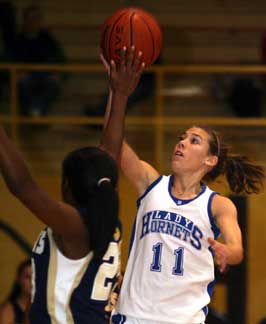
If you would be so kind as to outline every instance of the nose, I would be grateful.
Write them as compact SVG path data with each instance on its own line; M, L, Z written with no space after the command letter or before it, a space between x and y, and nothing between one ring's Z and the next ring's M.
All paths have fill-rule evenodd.
M185 146L185 139L183 139L179 141L178 144L178 148L184 148Z

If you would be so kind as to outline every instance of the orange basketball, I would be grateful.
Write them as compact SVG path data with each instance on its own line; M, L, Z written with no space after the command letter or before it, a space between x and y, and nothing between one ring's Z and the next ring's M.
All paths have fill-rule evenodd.
M135 53L142 50L143 56L143 60L147 66L151 65L159 56L162 46L162 34L160 26L152 15L141 9L137 8L124 8L114 13L106 20L101 29L100 36L100 47L105 58L109 63L112 58L119 65L121 49L125 46L129 49L133 44L136 50Z

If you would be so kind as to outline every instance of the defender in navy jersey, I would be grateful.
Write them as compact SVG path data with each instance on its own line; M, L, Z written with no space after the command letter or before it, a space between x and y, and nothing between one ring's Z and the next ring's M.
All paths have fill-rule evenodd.
M175 145L172 156L172 176L160 176L159 172L149 164L141 160L128 144L124 142L121 149L120 164L123 172L139 192L138 211L132 235L130 253L115 314L111 317L113 324L199 324L204 323L206 316L214 281L214 256L221 272L225 270L227 264L236 264L242 261L243 255L241 232L238 224L236 208L231 200L215 193L205 185L204 180L214 181L219 175L225 175L231 190L237 194L243 192L250 193L259 191L266 175L264 168L252 162L245 157L231 153L227 145L221 142L216 132L205 126L193 126L185 131ZM117 105L109 105L105 116L106 120L116 114L117 122L113 124L117 133L116 146L120 149L123 136L125 103L122 108ZM224 241L216 241L220 231ZM110 100L114 94L110 91Z
M41 233L33 249L33 277L32 307L30 311L30 324L67 324L71 323L80 324L108 324L109 320L106 312L110 311L110 305L108 301L116 287L117 278L119 274L119 258L120 232L118 216L118 197L117 190L118 172L116 163L119 157L119 149L116 144L118 134L112 124L118 120L115 112L110 117L103 133L100 147L87 147L76 150L68 154L63 163L62 182L62 202L53 198L40 187L33 179L26 164L18 151L3 129L0 127L0 169L7 186L12 193L39 219L47 225L47 229ZM113 69L109 76L110 87L114 93L111 104L122 108L125 103L125 99L134 91L144 67L140 62L141 54L135 58L133 49L125 70L125 57L123 49L121 56L121 65L117 68L113 62Z
M52 231L49 227L41 233L33 249L33 272L34 282L32 300L32 305L30 311L30 318L33 323L47 324L53 323L55 319L60 323L98 323L106 324L110 316L110 311L107 307L113 291L117 287L120 274L120 256L121 234L121 226L119 223L104 255L101 259L94 259L91 251L87 256L77 260L70 259L64 256L57 247L53 237Z

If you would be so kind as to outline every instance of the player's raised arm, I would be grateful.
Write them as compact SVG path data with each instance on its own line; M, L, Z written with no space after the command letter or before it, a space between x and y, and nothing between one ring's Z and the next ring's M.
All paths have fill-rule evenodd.
M102 55L101 58L110 78L109 93L107 105L104 120L104 129L101 144L101 148L106 150L116 159L118 158L120 149L120 158L119 160L122 171L129 180L136 188L140 196L151 183L159 176L158 172L146 162L140 160L136 153L134 151L123 138L124 136L125 110L128 96L121 95L118 91L114 89L117 85L117 81L114 81L115 87L112 84L112 74L115 70L115 66L114 61L110 67ZM140 64L141 54L140 52L139 55L134 61L135 67L135 79L131 79L130 82L133 82L133 87L136 86L135 82L139 80L139 74L145 66ZM124 66L126 66L130 70L132 66L134 52L134 48L132 48L127 63L125 55L127 50L123 49L121 57ZM124 81L123 86L129 88ZM132 71L128 73L128 77L130 77ZM126 73L125 67L123 72ZM120 145L123 140L122 146Z
M145 66L145 62L141 62L142 52L138 52L135 58L135 49L133 45L132 48L128 50L125 46L121 52L121 60L118 67L114 60L111 60L110 67L110 74L109 78L110 88L112 92L111 105L109 117L104 129L100 147L105 150L117 161L119 156L124 133L125 111L128 98L133 92L139 81L142 72Z
M76 209L69 205L52 198L45 190L43 190L33 178L21 154L6 133L4 129L0 126L0 167L1 173L10 192L15 196L36 216L42 221L52 228L58 233L66 237L72 237L84 234L85 233L84 226Z

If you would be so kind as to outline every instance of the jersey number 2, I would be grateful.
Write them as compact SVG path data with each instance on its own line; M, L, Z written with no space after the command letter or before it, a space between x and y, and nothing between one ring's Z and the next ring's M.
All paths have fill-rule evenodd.
M100 301L104 301L108 299L112 288L112 280L117 274L119 270L120 265L119 258L120 251L119 250L119 245L115 242L111 242L106 253L103 258L104 262L100 266L95 278L92 291L91 298Z
M158 243L152 246L153 253L153 259L152 263L150 267L150 270L156 272L161 272L162 265L161 264L161 260L163 245L162 243ZM174 250L175 262L174 266L172 270L172 274L175 275L182 276L183 274L183 266L184 248L182 247L177 248L179 249Z

